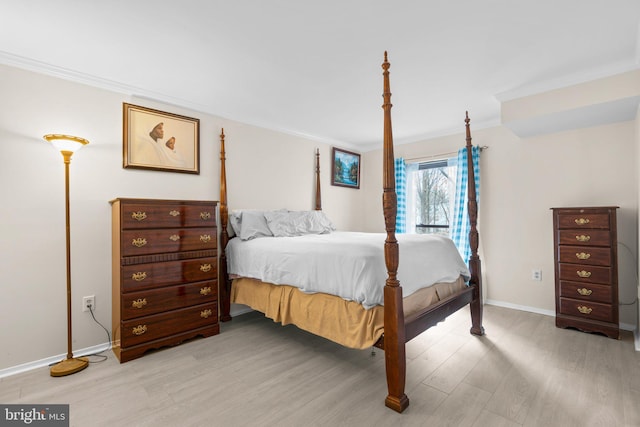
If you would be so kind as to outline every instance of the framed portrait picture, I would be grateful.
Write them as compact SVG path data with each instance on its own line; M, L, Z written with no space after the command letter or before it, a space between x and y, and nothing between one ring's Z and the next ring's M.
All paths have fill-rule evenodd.
M123 167L183 173L199 174L199 119L187 117L130 104L123 102Z
M360 154L333 147L332 150L332 172L331 185L340 186L359 189L360 185Z

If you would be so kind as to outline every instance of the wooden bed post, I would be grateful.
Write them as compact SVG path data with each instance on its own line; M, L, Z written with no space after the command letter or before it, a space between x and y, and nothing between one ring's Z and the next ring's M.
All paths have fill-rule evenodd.
M227 266L225 249L229 240L227 228L228 222L227 192L226 185L226 169L225 164L226 160L225 153L225 140L224 129L222 128L220 136L220 158L221 162L220 169L220 199L219 203L220 221L221 228L220 235L219 266L219 270L218 279L220 296L221 310L221 316L220 320L224 322L231 320L230 311L230 283L227 272Z
M470 130L470 121L467 110L465 117L467 159L468 181L468 208L470 224L469 238L471 253L469 260L469 267L471 275L470 283L474 288L473 299L470 305L472 324L470 332L475 335L484 335L484 329L482 325L482 285L481 262L478 254L479 240L477 228L477 216L478 212L477 207L475 181L472 151L472 140Z
M315 178L316 182L315 203L315 210L322 210L321 203L321 195L320 172L320 159L319 148L316 148L316 171Z
M395 234L397 207L397 195L395 189L395 172L391 118L391 111L389 73L390 64L387 60L387 53L385 50L383 63L384 89L383 95L384 125L383 173L383 209L387 236L384 246L385 261L388 275L384 289L384 347L388 393L385 402L386 406L398 412L402 412L410 403L405 393L406 367L405 344L405 331L402 294L402 289L397 278L397 272L399 260L399 249Z

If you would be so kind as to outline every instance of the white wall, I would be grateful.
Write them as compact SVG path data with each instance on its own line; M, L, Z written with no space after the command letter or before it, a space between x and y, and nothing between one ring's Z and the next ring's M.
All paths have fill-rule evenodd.
M636 313L636 322L635 345L637 351L640 351L640 284L638 281L638 270L636 270L636 284L637 288ZM637 165L640 165L640 106L636 113L635 126L635 134L636 156ZM640 166L636 170L635 182L639 183L638 187L640 192ZM640 210L640 193L638 199L638 207ZM636 250L640 257L640 252L637 244ZM640 258L636 261L640 266ZM639 227L639 234L640 232L640 225Z
M109 200L118 197L212 200L219 199L219 136L221 127L225 128L229 187L229 208L268 208L313 209L315 147L320 148L324 207L339 228L348 229L358 223L358 208L362 192L329 185L330 163L330 146L200 113L87 86L6 66L0 66L0 92L2 96L0 131L4 152L0 160L2 194L0 239L2 250L0 261L0 372L66 353L66 291L64 195L64 167L61 155L41 138L47 133L63 133L87 138L91 143L73 156L70 169L71 215L73 349L83 349L107 343L106 333L81 308L82 295L96 295L96 318L110 330L111 319L111 213ZM200 119L200 175L195 175L122 168L122 102L127 102Z
M81 308L82 295L96 295L96 318L108 328L111 322L111 213L108 201L117 197L218 200L219 184L219 136L222 126L226 134L229 208L270 208L311 209L313 205L315 147L321 150L323 208L341 230L384 231L381 203L382 183L380 150L362 154L361 190L330 186L330 146L209 115L0 65L0 91L3 100L0 117L0 134L5 152L0 161L0 176L2 180L0 283L0 375L66 352L65 238L64 221L64 169L61 155L41 139L46 133L65 133L87 138L91 143L73 156L71 168L71 211L74 350L105 344L106 334ZM635 274L638 257L638 168L640 137L639 116L633 121L522 139L504 127L472 129L475 144L490 146L481 159L480 240L488 301L553 314L554 307L553 254L550 207L585 205L619 205L619 240L631 249L631 254L620 248L620 300L633 301L637 295ZM122 102L131 103L200 119L201 153L200 175L122 169ZM417 157L455 151L464 145L464 116L461 110L459 134L396 147L396 156ZM624 305L621 310L621 321L628 326L636 323L636 308ZM542 282L530 281L531 268L542 268Z
M225 128L225 140L227 164L227 181L229 197L229 209L242 209L259 208L274 209L285 208L297 210L312 209L315 205L315 149L320 148L320 165L322 204L323 209L340 230L351 230L359 224L359 207L363 198L363 191L330 185L331 165L330 161L331 146L301 139L297 137L241 124L235 123L232 129Z

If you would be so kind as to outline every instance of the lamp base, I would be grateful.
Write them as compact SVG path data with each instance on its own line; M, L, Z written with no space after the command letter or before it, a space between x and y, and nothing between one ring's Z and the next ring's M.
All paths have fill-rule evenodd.
M50 370L50 375L54 377L58 377L73 374L82 370L86 368L89 363L88 358L84 357L74 358L66 359L52 366Z

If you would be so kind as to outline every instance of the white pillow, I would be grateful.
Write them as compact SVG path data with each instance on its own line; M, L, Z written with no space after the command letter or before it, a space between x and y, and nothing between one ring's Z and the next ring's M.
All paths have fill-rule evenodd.
M289 237L310 234L322 234L327 233L335 229L331 222L322 211L290 211L286 212L280 211L274 212L265 212L264 215L267 224L274 237Z
M325 230L325 232L335 231L336 229L333 223L332 222L323 211L315 210L314 211L310 211L314 213L313 214L317 219L323 226Z
M273 235L267 224L264 213L261 211L243 211L241 217L240 235L241 240L249 240L260 237L272 236Z
M255 210L234 210L228 215L229 223L235 235L241 238L241 240L249 240L260 237L273 236L266 222L264 215L265 211ZM286 208L273 212L287 212Z
M242 211L233 211L229 214L228 218L229 224L231 227L235 235L240 236L240 232L241 226L240 227Z

